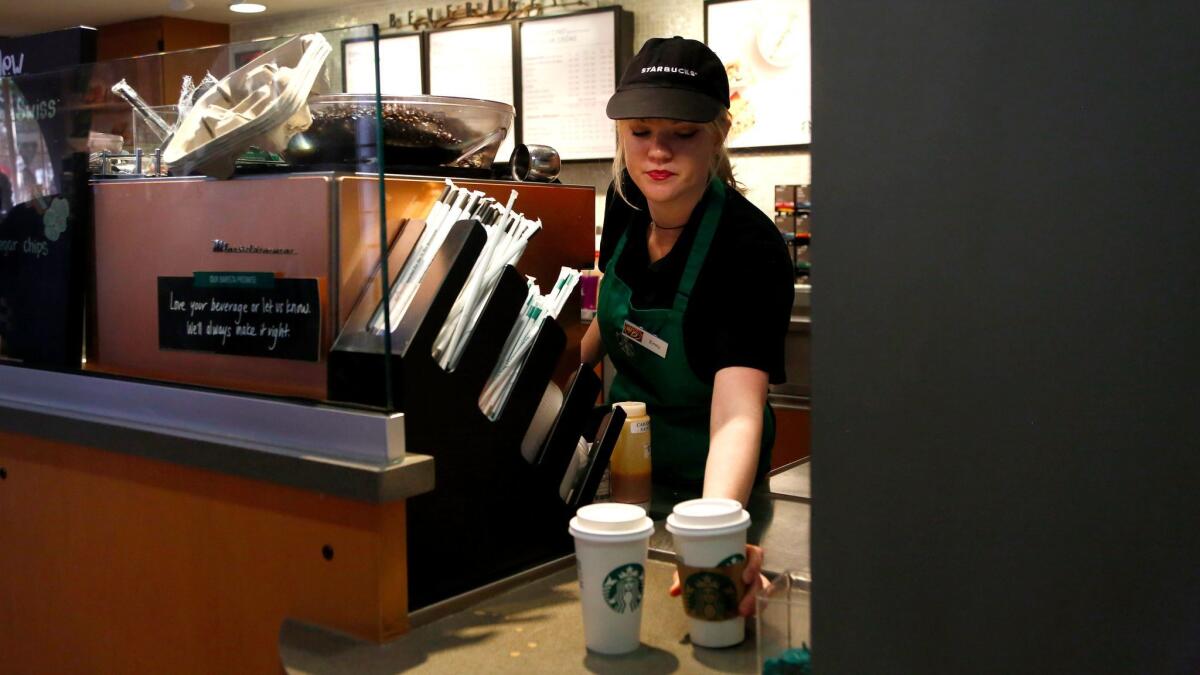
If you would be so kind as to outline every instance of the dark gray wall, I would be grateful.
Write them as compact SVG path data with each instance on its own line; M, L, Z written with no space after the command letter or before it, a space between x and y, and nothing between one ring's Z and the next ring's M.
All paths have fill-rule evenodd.
M1196 2L1000 2L812 0L814 60L814 202L820 230L815 250L813 546L815 657L821 675L974 673L1200 673L1200 157L1200 28Z

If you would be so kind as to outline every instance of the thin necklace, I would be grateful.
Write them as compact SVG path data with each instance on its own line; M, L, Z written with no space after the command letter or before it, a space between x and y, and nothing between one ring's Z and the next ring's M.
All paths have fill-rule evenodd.
M676 230L681 229L686 226L687 222L682 225L673 227L665 227L657 225L654 221L650 222L651 227L655 229L666 230Z

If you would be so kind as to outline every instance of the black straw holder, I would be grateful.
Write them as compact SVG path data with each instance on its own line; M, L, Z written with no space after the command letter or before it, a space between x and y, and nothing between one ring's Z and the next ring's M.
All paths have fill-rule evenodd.
M407 502L409 603L415 609L482 586L572 551L567 525L574 510L558 494L566 464L558 474L524 461L519 447L567 341L563 329L554 321L545 321L539 328L507 401L494 421L479 410L479 397L526 297L526 281L516 270L507 267L489 297L456 369L445 372L430 353L437 336L486 242L486 231L475 221L456 222L434 257L407 311L393 330L390 357L394 408L404 413L406 451L435 457L435 490ZM377 406L387 403L383 383L384 337L366 329L376 309L374 299L352 310L347 329L338 337L329 359L330 398ZM579 402L593 403L599 386L585 377L578 394L569 396L554 425L554 447L574 450L576 440L585 433L586 416L578 410ZM579 488L572 503L587 503L595 493L594 485L589 493ZM548 444L540 455L559 459L559 450L547 454Z

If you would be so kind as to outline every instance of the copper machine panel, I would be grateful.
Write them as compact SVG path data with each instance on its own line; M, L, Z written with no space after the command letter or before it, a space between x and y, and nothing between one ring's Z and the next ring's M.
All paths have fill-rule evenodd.
M259 393L324 400L327 394L325 354L378 267L380 255L378 178L367 175L321 173L249 177L223 181L206 178L159 178L99 181L94 184L95 218L95 277L89 302L87 370ZM306 361L163 349L159 348L157 278L167 276L190 276L196 271L269 272L280 278L317 278L321 307L319 360ZM543 220L544 230L533 238L520 266L522 273L553 281L560 266L591 267L594 223L594 190L589 187L462 180L456 181L504 201L512 189L519 190L518 210ZM443 189L443 179L424 177L386 177L387 239L391 247L406 222L423 216ZM263 249L291 249L291 254L230 253L214 251L214 240ZM563 372L578 360L577 335L564 355ZM564 312L564 324L574 328L573 311L570 304Z

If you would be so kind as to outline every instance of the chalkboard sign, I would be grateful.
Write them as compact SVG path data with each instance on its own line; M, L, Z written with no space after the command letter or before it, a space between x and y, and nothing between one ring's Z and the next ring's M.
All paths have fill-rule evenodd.
M239 272L197 272L194 277L158 277L159 348L312 361L319 360L321 310L317 279L278 279L268 274Z

